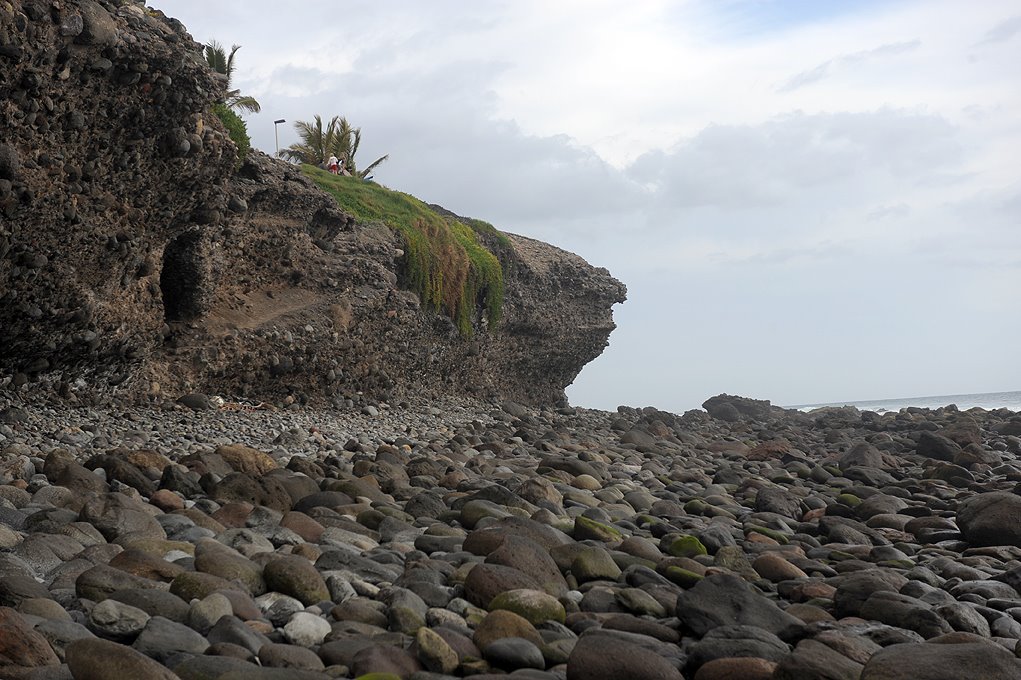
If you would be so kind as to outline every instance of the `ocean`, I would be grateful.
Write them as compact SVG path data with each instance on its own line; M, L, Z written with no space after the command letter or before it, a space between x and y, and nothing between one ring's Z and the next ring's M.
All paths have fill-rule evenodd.
M961 411L976 407L991 410L1004 408L1021 413L1021 391L987 393L947 395L878 400L838 402L819 404L805 404L786 407L805 411L828 406L853 406L863 411L867 410L879 413L895 412L908 407L914 407L934 409L952 404L956 405Z

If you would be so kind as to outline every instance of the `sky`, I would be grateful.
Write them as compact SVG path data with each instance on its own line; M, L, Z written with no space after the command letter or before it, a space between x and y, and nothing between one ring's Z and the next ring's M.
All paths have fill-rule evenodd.
M375 174L379 182L507 231L547 241L605 268L628 286L628 302L614 307L615 330L604 353L585 368L567 392L574 405L612 410L622 404L682 412L723 391L787 405L1021 389L1021 18L1017 0L644 0L627 4L614 0L360 0L283 3L260 0L150 0L149 4L182 21L196 40L238 44L234 85L261 102L262 113L245 115L254 146L273 153L275 119L281 148L296 141L292 121L343 115L362 130L361 165L389 153Z

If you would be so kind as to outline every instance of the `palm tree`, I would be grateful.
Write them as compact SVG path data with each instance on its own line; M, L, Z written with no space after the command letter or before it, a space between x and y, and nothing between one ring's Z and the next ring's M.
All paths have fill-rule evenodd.
M352 127L345 117L341 117L336 127L336 147L342 152L337 155L343 160L346 169L351 175L365 179L369 177L374 168L388 159L388 154L377 159L361 171L357 170L355 159L360 143L361 133L359 128Z
M388 154L381 157L362 170L358 170L355 161L361 138L360 128L353 128L345 117L335 116L324 127L322 117L315 114L313 123L299 121L295 123L295 128L301 141L281 150L278 155L294 162L322 165L331 154L340 158L346 171L356 177L367 179L375 167L388 159Z
M334 152L334 141L337 118L330 121L324 131L323 122L321 116L315 114L313 123L298 120L294 125L301 141L279 151L280 156L294 162L315 165L322 165L329 156Z
M261 109L260 105L253 97L241 95L239 89L231 89L231 84L234 68L234 60L235 54L242 46L234 44L228 56L223 45L212 39L204 48L204 54L207 64L216 72L225 76L226 80L226 91L222 103L233 111L243 111L255 113L259 113Z

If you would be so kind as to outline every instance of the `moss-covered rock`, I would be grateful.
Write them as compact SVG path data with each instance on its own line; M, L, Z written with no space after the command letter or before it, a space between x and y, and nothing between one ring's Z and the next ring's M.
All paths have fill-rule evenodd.
M842 504L851 507L856 507L862 503L862 499L855 495L850 493L842 493L837 496L837 501Z
M624 539L624 537L621 531L615 527L583 516L575 517L573 529L573 537L577 540L596 540L606 542L616 542Z
M621 575L621 569L606 550L596 547L588 547L579 553L572 562L570 569L571 573L579 583L595 580L615 580Z
M565 622L566 612L564 606L555 598L548 594L541 591L525 589L516 589L507 591L496 596L490 603L489 608L493 610L507 610L519 615L534 625L551 620L561 623Z
M684 588L691 588L704 578L704 577L694 572L675 566L667 566L663 571L663 575L672 582Z
M745 533L756 533L772 539L781 544L787 544L789 540L788 536L779 531L759 526L748 526Z
M665 552L670 555L676 557L694 557L698 555L707 555L708 551L705 545L695 536L685 534L672 537L665 546L661 542L661 549L665 548Z

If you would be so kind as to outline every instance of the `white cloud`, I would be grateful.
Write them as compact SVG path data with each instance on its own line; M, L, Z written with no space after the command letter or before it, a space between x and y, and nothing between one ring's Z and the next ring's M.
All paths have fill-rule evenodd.
M982 41L978 44L986 45L1005 42L1011 39L1016 35L1021 32L1021 16L1015 16L998 23L985 34Z
M777 89L781 92L789 92L816 82L828 77L841 70L867 60L880 59L909 52L918 48L921 44L919 40L914 40L887 44L876 48L843 55L827 60L812 69L798 73Z

